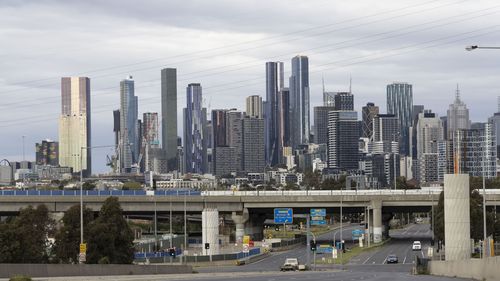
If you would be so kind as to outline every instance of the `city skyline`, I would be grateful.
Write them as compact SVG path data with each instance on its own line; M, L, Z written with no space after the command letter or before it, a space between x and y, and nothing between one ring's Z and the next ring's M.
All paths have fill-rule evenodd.
M489 62L497 53L465 53L463 47L471 43L480 43L494 37L486 36L464 40L465 35L461 36L462 41L421 52L411 53L343 67L331 68L336 64L326 65L346 57L347 61L338 65L356 63L355 57L366 50L375 52L384 50L381 43L390 42L393 48L405 46L400 40L381 39L378 43L361 48L362 36L395 30L381 14L390 11L397 16L406 13L415 13L401 26L409 26L426 23L435 18L437 12L441 11L440 17L450 21L471 18L493 2L482 1L481 9L463 4L446 6L442 4L415 5L408 2L399 3L390 9L381 7L377 11L381 16L360 20L364 14L354 11L346 4L332 6L320 0L323 10L338 13L341 20L357 19L361 27L350 35L340 31L331 32L339 36L334 40L329 37L322 37L330 43L338 43L344 40L360 40L340 51L341 56L328 57L335 53L320 53L313 49L328 43L315 40L306 44L305 38L313 32L305 32L293 47L282 41L293 39L286 34L311 27L326 25L331 22L306 21L305 26L288 26L284 24L272 29L256 24L254 30L246 29L237 24L225 33L218 23L214 23L217 36L237 35L234 42L243 42L278 36L284 36L268 48L256 48L266 42L255 42L245 47L258 49L259 52L243 51L243 56L221 51L212 51L221 60L211 60L211 65L197 59L197 63L181 61L204 56L200 54L174 60L95 72L89 70L118 67L127 63L142 62L150 58L179 55L219 47L211 40L203 47L158 51L164 43L152 34L160 31L154 28L146 36L157 44L152 52L145 52L146 47L133 44L129 49L132 58L123 62L124 51L120 51L114 56L109 56L109 49L114 44L93 40L94 55L69 44L60 44L64 47L45 46L32 70L21 72L15 69L3 75L0 87L6 96L2 118L3 133L0 137L2 157L20 161L22 148L19 141L11 141L26 135L26 159L34 159L34 143L45 138L58 139L57 125L58 109L57 81L62 77L75 73L83 73L92 80L92 144L113 144L112 119L112 110L118 107L119 88L116 84L128 74L134 76L136 83L136 95L139 99L139 112L160 112L160 83L157 72L164 67L178 68L177 92L182 93L188 83L199 82L203 85L206 102L211 104L211 108L236 108L244 112L245 97L256 94L265 98L265 76L262 70L265 62L280 60L285 62L285 81L290 75L290 59L297 54L309 57L310 85L310 119L314 106L320 106L322 100L321 77L325 78L325 88L329 91L348 91L349 75L353 77L353 93L356 97L354 109L360 111L362 105L371 102L381 106L380 112L385 112L385 86L393 81L406 81L414 86L414 104L423 104L441 116L445 116L447 106L453 101L455 84L460 83L463 100L469 108L472 121L485 121L497 110L493 100L498 94L496 90L498 83L489 77L494 77L493 64ZM33 59L29 53L20 54L13 40L3 40L7 43L3 51L7 67L15 62L24 63ZM451 24L449 29L437 29L434 40L459 33L459 24ZM4 15L1 26L13 26L17 21L7 14L11 8L8 4L0 7L0 14ZM64 17L44 23L40 28L51 34L57 34L61 30L50 23L56 23ZM470 19L471 22L481 22L479 26L464 28L464 32L489 26L488 15L480 19ZM418 44L427 41L411 31L406 36L410 44ZM93 158L99 172L107 171L104 157ZM137 26L148 26L143 13L133 18ZM27 2L15 8L28 14L35 6ZM85 55L68 65L62 60L80 52ZM205 27L194 24L186 28L190 33L203 32ZM451 63L449 67L437 67L432 60L439 58ZM186 48L184 34L173 32L179 44ZM182 135L182 112L178 110L178 136ZM156 18L160 24L177 31L178 26L171 22L165 23ZM185 96L179 95L176 107L182 108L185 103ZM280 7L286 13L291 11L273 1L271 12ZM92 151L94 155L111 154L109 149ZM439 83L432 81L433 71L442 75ZM72 8L61 2L53 2L61 10ZM235 5L228 8L243 12L245 4ZM218 73L244 67L242 72L236 70L229 76ZM463 7L470 7L469 15L459 16ZM56 55L62 55L49 67L45 64ZM103 34L94 29L91 35L100 40ZM368 20L380 19L380 25L367 25ZM123 14L112 17L119 23L125 19ZM102 7L104 16L109 16L109 7ZM409 70L402 74L398 71L401 66ZM259 20L264 21L266 11L262 11ZM479 69L480 65L490 72L486 74ZM338 24L347 28L355 23ZM29 100L36 93L40 100ZM443 6L432 13L429 8ZM335 28L331 26L320 31L326 32ZM458 74L455 69L468 69ZM385 69L379 73L372 72L381 68ZM43 67L45 71L36 71L38 67ZM304 14L313 13L306 8ZM25 28L17 23L18 30ZM111 38L119 41L120 35ZM421 15L427 15L432 19L426 19ZM234 19L221 18L226 22ZM209 40L203 36L198 40ZM246 49L242 46L233 49ZM132 34L137 31L131 27ZM75 35L82 31L76 30Z

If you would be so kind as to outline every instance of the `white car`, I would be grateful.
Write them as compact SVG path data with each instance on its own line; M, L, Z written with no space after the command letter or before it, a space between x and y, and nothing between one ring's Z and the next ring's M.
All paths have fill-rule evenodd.
M412 246L412 250L414 251L419 250L417 251L421 250L421 242L419 241L414 241Z

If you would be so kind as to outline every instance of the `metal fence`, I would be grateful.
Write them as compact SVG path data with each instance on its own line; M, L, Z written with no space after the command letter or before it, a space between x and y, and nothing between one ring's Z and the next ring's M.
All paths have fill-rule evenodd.
M230 261L242 259L260 254L261 252L260 248L254 248L250 249L248 253L238 252L239 253L224 254L214 255L210 256L206 255L176 256L175 258L168 255L168 253L135 253L135 262L142 263L146 262L147 259L151 263L170 263L168 262L177 263L183 262L194 263L202 262L219 261Z
M80 190L0 190L0 196L80 196ZM144 196L148 195L145 190L83 190L83 196ZM201 196L201 191L197 190L179 189L175 189L173 190L155 190L154 193L155 196Z

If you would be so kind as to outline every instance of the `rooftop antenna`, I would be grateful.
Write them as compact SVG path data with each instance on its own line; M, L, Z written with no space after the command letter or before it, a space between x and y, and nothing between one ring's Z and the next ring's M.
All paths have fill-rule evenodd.
M324 76L322 76L322 81L323 91L323 95L325 92L325 87Z
M349 93L352 93L352 77L350 74L349 88Z
M460 100L460 95L459 86L457 82L456 93L456 100Z

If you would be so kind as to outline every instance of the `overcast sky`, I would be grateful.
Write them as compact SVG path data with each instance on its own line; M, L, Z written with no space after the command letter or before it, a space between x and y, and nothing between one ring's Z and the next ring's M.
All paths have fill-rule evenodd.
M244 109L245 96L257 94L265 97L265 61L285 61L285 75L289 76L291 58L297 54L308 55L310 64L311 107L322 104L322 76L328 91L347 91L351 75L356 111L368 102L375 102L385 113L386 85L396 80L413 84L414 104L422 104L442 116L454 98L457 82L461 90L461 96L469 108L472 121L484 121L497 110L497 98L500 94L500 50L477 50L470 52L463 50L466 45L500 46L500 3L496 1L467 0L417 1L412 0L350 1L311 0L207 1L172 0L144 1L121 0L111 1L52 1L46 0L28 1L0 0L0 159L22 160L22 135L26 136L26 159L35 160L34 144L45 138L58 140L58 117L60 113L60 76L87 76L91 79L92 111L92 145L113 144L112 111L119 107L119 81L129 75L134 77L140 112L160 112L160 69L166 67L178 68L178 93L179 135L182 129L181 108L185 107L185 87L192 82L201 82L206 106L211 109L226 108ZM94 172L106 172L105 155L113 153L110 149L96 149L93 153Z

